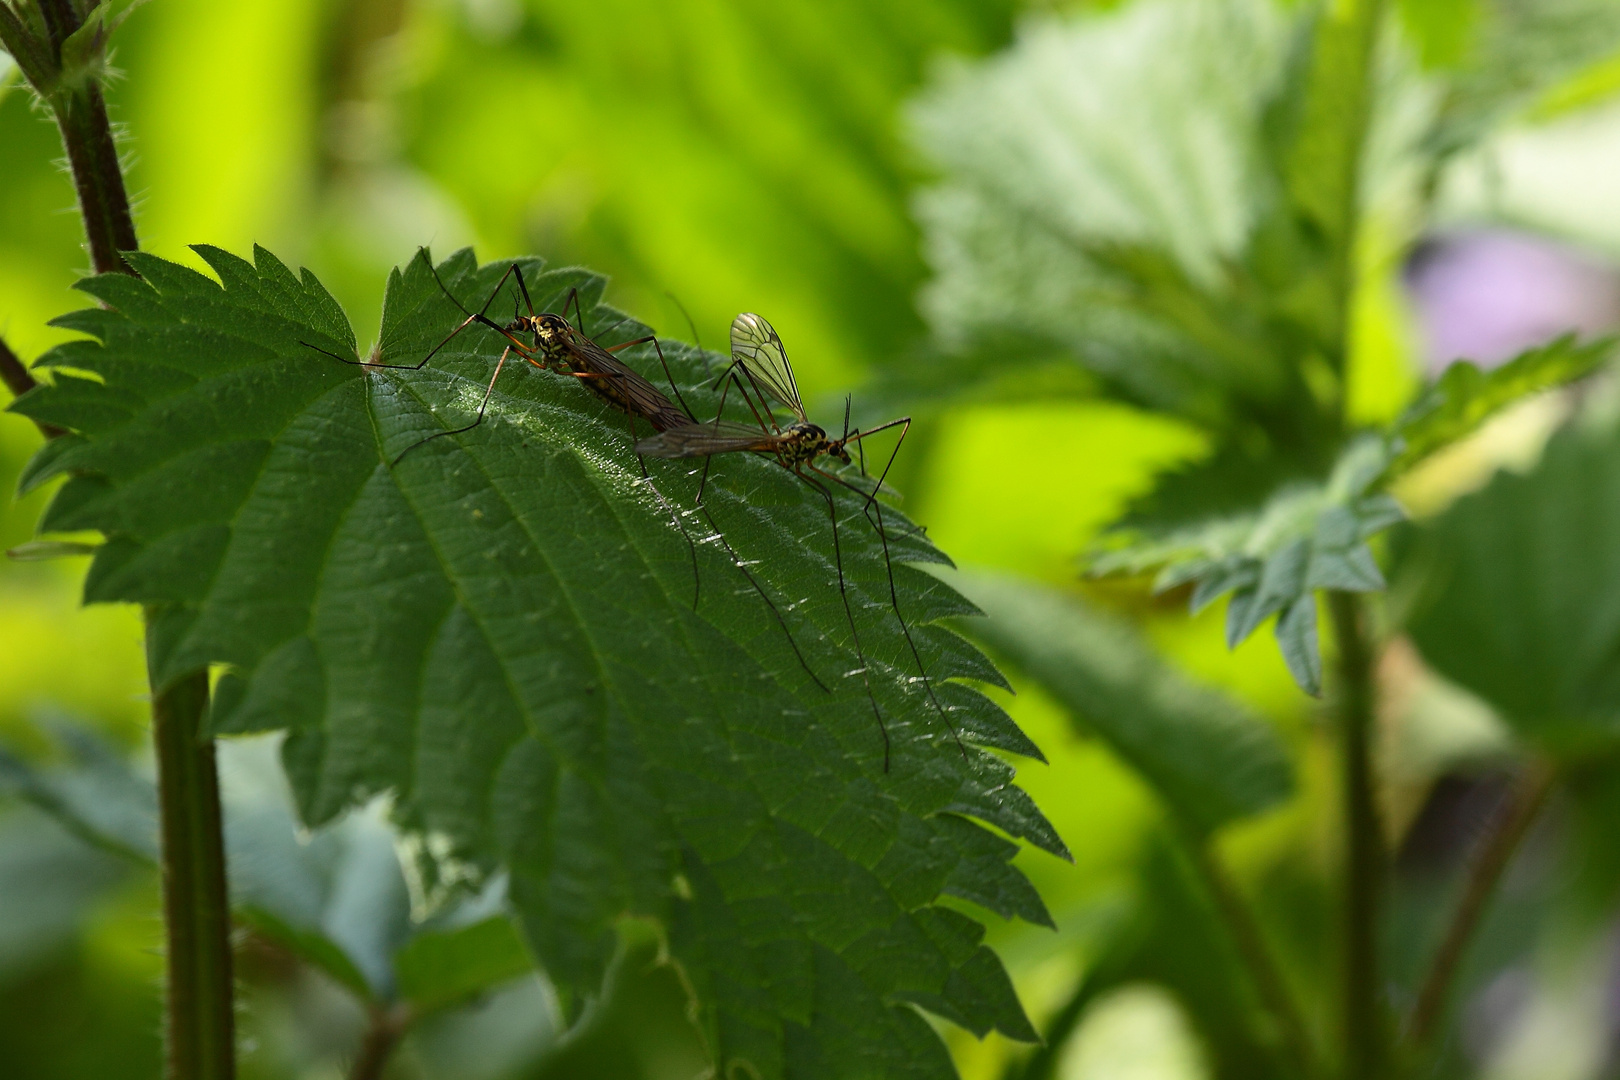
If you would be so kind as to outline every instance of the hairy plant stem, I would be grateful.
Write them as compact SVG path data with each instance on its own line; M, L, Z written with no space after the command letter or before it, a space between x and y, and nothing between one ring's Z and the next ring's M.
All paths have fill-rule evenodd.
M1371 1080L1379 1075L1386 1059L1387 1031L1380 994L1379 925L1386 873L1387 857L1377 800L1378 787L1373 751L1375 708L1373 653L1363 602L1356 594L1334 591L1327 595L1337 643L1342 802L1346 849L1343 873L1343 996L1344 1074L1348 1080Z
M133 273L118 253L137 249L138 245L104 99L98 85L92 81L82 88L53 95L52 105L67 152L85 228L92 264L98 272Z
M1288 1057L1300 1077L1315 1077L1321 1075L1320 1065L1306 1024L1265 940L1259 924L1219 857L1212 837L1195 835L1184 830L1184 846L1210 894L1262 1002L1278 1024Z
M234 1074L234 1021L230 927L222 824L213 741L200 737L200 723L210 695L206 671L188 674L156 693L153 700L153 735L157 758L164 904L168 946L167 1075L173 1080L229 1080ZM149 671L156 676L150 632L154 619L148 614Z
M37 383L23 362L4 340L0 338L0 383L4 384L16 398L36 387ZM65 429L37 420L35 424L47 439L52 439L67 433Z
M1490 831L1474 855L1459 902L1423 982L1409 1021L1407 1037L1411 1046L1422 1046L1434 1032L1462 959L1495 888L1555 784L1557 772L1547 763L1537 762L1524 768L1492 823Z
M389 1006L375 1005L371 1007L369 1022L357 1055L349 1073L349 1080L380 1080L387 1062L398 1043L408 1030L413 1017L408 1007L401 1005Z
M148 608L146 619L162 838L161 860L168 953L167 1076L172 1080L230 1080L234 1075L234 1014L230 922L221 813L213 742L201 736L209 695L207 672L194 672L160 687L152 648L157 614ZM62 46L81 25L82 17L70 0L37 0L48 40L42 42L14 15L0 22L5 39L55 116L72 173L93 266L98 273L133 272L118 253L137 249L137 238L102 90L93 74L73 73L63 79Z
M133 273L118 253L137 249L138 244L115 142L99 81L87 76L42 89L57 121L74 181L93 266L98 273L115 272ZM38 0L49 37L50 48L60 69L62 45L79 28L82 20L68 0Z

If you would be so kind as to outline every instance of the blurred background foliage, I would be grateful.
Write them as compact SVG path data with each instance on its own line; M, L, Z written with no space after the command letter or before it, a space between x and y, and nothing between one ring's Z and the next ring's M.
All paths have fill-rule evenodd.
M1244 805L1218 839L1322 1036L1332 1029L1331 879L1337 845L1332 735L1267 640L1226 651L1218 608L1188 619L1182 592L1155 599L1139 579L1080 582L1075 558L1124 513L1149 524L1167 507L1221 506L1294 473L1320 472L1344 433L1312 426L1313 415L1385 422L1455 356L1492 364L1567 330L1599 333L1619 321L1620 30L1613 5L1595 0L1404 0L1386 65L1354 272L1350 355L1313 362L1288 261L1266 263L1281 190L1298 181L1274 152L1289 119L1272 107L1299 60L1298 3L1017 3L1012 0L237 0L155 0L119 30L109 99L125 148L143 248L200 266L185 244L265 245L322 277L362 332L375 325L386 271L420 245L584 263L614 276L609 299L672 335L718 345L736 311L763 311L785 335L816 413L858 389L858 410L907 409L919 418L896 479L909 511L964 568L1022 578L1003 595L1079 604L1074 641L1087 643L1096 611L1148 679L1186 679L1222 723L1270 733L1293 762L1292 795ZM1380 661L1383 798L1398 859L1388 955L1397 998L1422 966L1471 839L1501 801L1526 744L1579 762L1508 877L1469 962L1438 1075L1594 1079L1619 1069L1615 921L1620 784L1609 737L1619 584L1604 571L1619 449L1610 392L1601 385L1531 400L1403 482L1399 495L1426 526L1397 537L1391 621L1418 612ZM1063 1035L1043 1053L950 1033L964 1075L1176 1078L1258 1075L1256 1036L1207 901L1174 849L1166 806L1103 721L1153 723L1156 714L1067 669L1023 664L1005 704L1051 759L1019 775L1076 855L1072 866L1033 852L1021 859L1058 921L1058 934L1013 923L991 927L1038 1028ZM0 812L0 1062L28 1078L155 1077L159 1059L156 882L136 861L87 846L22 798ZM418 1027L399 1052L394 1077L694 1077L703 1067L678 986L648 938L629 946L606 1000L568 1040L550 1027L546 988L533 976ZM77 607L82 564L0 563L0 743L46 767L76 760L63 731L87 727L140 761L145 721L139 621L133 610ZM23 89L0 91L0 332L26 360L67 335L44 322L87 299L68 288L87 264L56 133ZM243 939L245 1076L341 1076L368 1017L340 984L253 933ZM1537 646L1539 700L1591 721L1561 735L1479 672L1514 671ZM0 416L0 479L8 488L40 437L20 416ZM1209 362L1211 340L1274 364L1248 383ZM0 544L29 538L39 495L5 506ZM1507 565L1511 580L1561 588L1479 602ZM1180 470L1178 500L1147 498L1167 471ZM1170 285L1181 307L1134 302ZM1550 432L1579 415L1539 465ZM1576 677L1560 663L1585 647Z

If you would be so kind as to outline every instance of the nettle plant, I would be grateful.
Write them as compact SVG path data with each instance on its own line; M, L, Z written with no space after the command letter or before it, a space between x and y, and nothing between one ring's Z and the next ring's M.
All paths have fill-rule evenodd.
M97 83L108 12L63 1L0 6L0 38L62 126L98 273L79 285L101 303L56 320L85 336L46 353L14 407L51 434L21 486L60 482L39 526L43 534L98 532L84 598L145 608L161 845L142 833L137 810L155 796L87 749L76 775L37 774L8 761L10 783L105 846L162 862L167 930L169 1071L180 1078L233 1074L231 921L246 923L329 973L371 1007L375 1025L355 1074L377 1075L389 1045L412 1020L539 964L571 1023L602 986L626 920L650 920L690 989L707 1046L723 1076L951 1076L954 1067L923 1011L974 1031L1037 1039L970 906L1051 926L1044 904L1009 861L1021 839L1060 856L1065 846L989 749L1040 756L1002 710L963 680L1005 685L983 654L939 621L976 610L918 564L947 561L899 512L884 513L894 580L857 492L839 488L837 561L826 503L773 461L737 454L712 469L699 516L691 463L638 462L628 419L572 377L512 364L478 428L423 442L470 420L508 338L475 323L418 370L400 370L427 357L508 270L461 251L434 267L425 253L389 279L377 348L361 363L351 322L319 281L256 249L252 261L199 244L213 277L138 251ZM412 920L390 927L399 905L379 886L375 934L345 940L309 895L263 874L265 829L232 832L230 852L258 871L228 868L213 740L222 735L283 730L281 762L304 827L317 828L384 795L409 860ZM649 332L602 302L603 278L523 259L529 293L542 311L578 297L577 317L608 347ZM696 415L713 415L723 358L666 341L661 353ZM645 347L618 355L649 373L659 359ZM134 817L121 820L97 791L116 789ZM74 541L45 541L25 554L76 550ZM903 609L928 685L895 616Z
M1322 705L1338 764L1334 896L1247 899L1224 870L1216 831L1283 803L1303 757L1236 701L1173 674L1131 630L1073 596L1003 579L967 588L991 618L974 630L1002 659L1045 688L1157 792L1192 885L1150 851L1132 913L1041 1027L1047 1046L1006 1065L1006 1076L1056 1076L1059 1050L1092 1001L1113 985L1145 979L1170 987L1186 1008L1220 1076L1466 1075L1472 1067L1456 1033L1459 1000L1488 972L1465 964L1497 881L1551 790L1564 780L1586 821L1602 821L1614 774L1616 605L1609 544L1616 431L1607 393L1589 393L1579 422L1553 438L1536 478L1500 477L1431 520L1406 524L1400 485L1430 459L1512 403L1599 372L1613 343L1561 337L1486 372L1461 357L1432 385L1398 397L1367 388L1409 386L1416 360L1402 340L1398 277L1403 258L1433 225L1451 167L1507 123L1578 108L1608 94L1620 41L1620 10L1607 3L1421 3L1144 0L1107 13L1031 24L1014 49L983 63L946 65L910 109L913 138L938 173L916 202L935 276L921 296L938 344L922 365L890 371L887 391L914 400L1110 399L1193 429L1208 452L1159 478L1085 554L1088 575L1124 578L1108 595L1175 594L1194 614L1224 598L1226 643L1234 648L1269 621L1293 681ZM1380 737L1380 657L1396 642L1415 645L1428 669L1475 695L1513 736L1488 764L1512 777L1459 879L1419 898L1395 881L1382 756L1397 745Z
M1578 86L1620 44L1611 5L1477 0L1466 38L1378 1L1159 0L1033 28L1005 56L944 71L910 116L939 177L917 200L935 276L922 301L938 338L926 364L889 372L894 397L1012 396L1074 387L1174 418L1203 434L1209 453L1160 481L1091 553L1091 570L1184 592L1194 611L1225 597L1229 643L1268 622L1304 694L1325 695L1340 763L1338 900L1304 919L1340 952L1330 978L1278 942L1294 928L1273 924L1226 867L1215 841L1225 827L1278 806L1295 788L1296 761L1278 734L1247 708L1173 670L1129 629L1062 594L1009 580L970 579L967 590L992 617L961 624L1107 742L1163 802L1169 843L1150 854L1149 897L1091 961L1038 1035L969 911L1052 925L1026 877L1009 864L1019 841L1065 856L1063 841L1013 781L1007 755L1041 756L974 683L1006 685L989 660L942 622L978 610L918 564L947 560L895 510L886 510L889 568L860 496L837 490L840 547L835 554L826 504L772 460L734 455L709 475L702 516L690 464L649 460L643 473L628 418L574 379L518 364L496 386L485 422L463 433L509 339L476 324L417 368L511 265L480 265L469 251L434 264L425 252L389 279L376 347L362 358L350 320L310 272L197 246L213 276L139 252L98 84L112 21L82 0L0 3L0 40L62 128L97 275L80 283L100 304L57 319L83 335L7 376L49 439L22 479L58 483L33 554L77 549L50 534L94 532L86 599L143 606L159 783L153 792L88 746L73 773L40 773L7 761L5 779L84 835L133 857L160 861L168 932L168 1060L174 1077L228 1077L234 1068L229 927L257 929L330 974L371 1008L372 1026L356 1075L374 1075L414 1019L539 965L569 1022L600 989L628 921L648 920L679 966L720 1075L953 1076L955 1068L925 1015L1044 1046L1011 1057L1007 1075L1048 1076L1088 1004L1110 985L1147 977L1176 990L1204 1037L1220 1076L1383 1076L1459 1069L1452 992L1487 897L1553 784L1613 769L1616 426L1599 401L1554 440L1537 480L1502 478L1391 544L1379 539L1406 516L1393 491L1423 461L1525 397L1597 372L1608 343L1552 342L1487 373L1465 363L1382 418L1356 401L1358 366L1378 360L1380 288L1428 222L1447 165L1500 124ZM1493 706L1518 741L1516 781L1420 970L1396 970L1387 957L1391 836L1381 810L1375 669L1383 646L1404 632L1434 669ZM280 763L308 828L382 798L407 860L408 893L379 885L377 933L362 941L327 930L317 905L261 868L290 821L223 833L213 739L285 731ZM609 346L649 332L604 303L601 277L521 259L537 311L578 295L580 321ZM673 380L697 416L713 415L724 357L662 342ZM617 355L658 383L658 358L644 345ZM1407 604L1379 602L1394 565ZM903 611L926 671L925 685L896 613ZM155 801L161 845L137 826Z

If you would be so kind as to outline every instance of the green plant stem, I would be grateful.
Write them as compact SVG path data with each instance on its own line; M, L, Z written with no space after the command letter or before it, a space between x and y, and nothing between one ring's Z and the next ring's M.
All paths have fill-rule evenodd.
M1349 341L1355 279L1355 255L1361 215L1364 151L1374 112L1378 43L1389 0L1343 0L1325 5L1324 19L1340 21L1345 25L1333 29L1344 35L1339 41L1347 51L1346 80L1339 103L1347 118L1342 130L1345 143L1337 154L1341 173L1337 180L1338 205L1333 208L1332 241L1334 291L1338 330L1338 362L1340 379L1347 378L1350 354Z
M105 103L99 86L92 81L83 88L54 95L52 105L67 152L85 228L93 266L97 272L132 272L119 253L136 249L138 245Z
M1379 924L1387 861L1377 798L1378 787L1373 752L1375 721L1373 655L1363 603L1356 594L1334 591L1327 594L1338 647L1337 657L1343 813L1346 836L1346 858L1343 873L1343 1020L1345 1075L1349 1080L1371 1080L1379 1075L1385 1059L1386 1029L1380 997Z
M138 245L116 146L100 84L94 77L49 88L48 100L62 136L78 198L93 267L98 272L133 273L118 253L137 249ZM67 0L38 0L59 70L62 45L83 20Z
M153 645L156 615L149 609L146 617L149 678L152 686L153 732L158 770L162 870L168 953L167 1074L170 1080L230 1080L234 1075L234 1013L229 903L214 744L201 735L210 693L206 671L193 672L165 686L158 685ZM70 0L38 0L49 42L38 43L15 18L3 25L8 40L22 33L33 74L52 83L35 82L56 116L73 178L95 271L133 273L118 253L138 247L115 142L100 87L93 76L60 81L62 45L83 21Z
M1462 895L1424 980L1408 1024L1408 1042L1417 1047L1430 1039L1442 1014L1458 968L1496 886L1555 784L1557 772L1548 764L1537 762L1527 767L1516 780L1508 800L1492 824L1492 828L1472 860Z
M19 396L34 388L37 384L21 360L1 338L0 340L0 378L15 397Z
M1314 1077L1321 1075L1320 1065L1308 1029L1266 942L1258 922L1220 859L1212 837L1185 835L1185 847L1210 894L1262 1002L1278 1023L1288 1053L1301 1076Z
M370 1010L370 1018L358 1053L349 1073L349 1080L381 1080L387 1062L398 1043L408 1029L413 1018L409 1009L403 1005L387 1006L373 1005Z
M15 397L19 397L35 387L37 383L23 362L4 341L0 338L0 379ZM35 420L36 425L48 440L66 433L65 429Z
M206 671L184 676L158 692L153 699L153 734L157 757L164 903L168 945L167 1073L171 1080L229 1080L234 1074L234 1029L230 924L221 815L213 741L200 737L209 693ZM154 619L148 612L148 669L157 674L151 645Z

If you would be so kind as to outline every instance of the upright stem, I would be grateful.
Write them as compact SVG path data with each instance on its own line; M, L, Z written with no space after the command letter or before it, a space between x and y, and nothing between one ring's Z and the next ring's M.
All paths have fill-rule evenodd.
M207 672L197 672L183 677L157 693L153 701L153 734L157 758L164 902L168 941L167 1075L173 1080L229 1080L234 1074L234 1020L229 908L214 743L200 736L200 722L209 699ZM152 664L149 615L149 669Z
M137 249L138 245L105 102L99 85L92 81L80 88L53 95L52 104L67 153L85 226L92 265L98 273L116 272L133 273L118 253Z
M1319 1076L1320 1068L1307 1027L1265 940L1259 925L1215 851L1212 838L1186 833L1185 847L1204 881L1264 1005L1278 1023L1289 1056L1299 1075L1309 1077Z
M392 1006L374 1005L372 1009L369 1022L360 1047L349 1073L348 1080L380 1080L393 1050L409 1028L412 1018L410 1010L402 1005Z
M133 273L118 253L136 249L138 245L115 142L100 85L94 77L65 81L47 89L47 98L58 124L74 181L93 266L98 273L115 272ZM63 43L80 28L82 20L68 0L38 0L49 38L49 47L58 74Z
M158 769L165 915L168 943L167 1075L173 1080L231 1080L234 1074L234 1016L230 922L220 803L213 743L202 735L209 695L208 675L200 670L160 686L153 644L158 621L152 609L146 612L149 679L153 692L153 733ZM47 35L41 40L9 7L0 12L0 37L55 115L73 177L95 271L133 273L118 254L138 245L105 101L94 74L62 70L62 46L83 23L79 8L69 0L36 0Z
M1506 802L1494 820L1491 831L1472 860L1465 885L1455 913L1423 983L1409 1023L1409 1041L1419 1046L1429 1038L1442 1014L1453 979L1491 895L1554 785L1557 773L1544 763L1533 763L1518 778Z
M1375 706L1372 653L1363 605L1355 594L1337 591L1327 594L1338 647L1337 661L1341 743L1343 816L1346 830L1346 857L1343 880L1344 957L1343 962L1343 1030L1345 1041L1345 1075L1348 1080L1371 1080L1379 1075L1385 1059L1386 1027L1381 1003L1378 928L1387 861L1377 798L1378 787L1373 752Z

